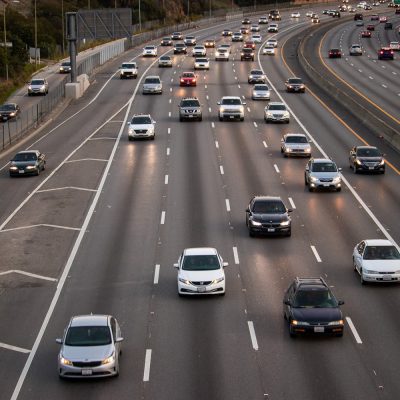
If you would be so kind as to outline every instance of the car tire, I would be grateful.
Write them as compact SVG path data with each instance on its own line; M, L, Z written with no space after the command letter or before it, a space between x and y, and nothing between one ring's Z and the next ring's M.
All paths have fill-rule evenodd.
M198 121L201 122L202 121L202 117L203 116L199 117Z
M360 281L361 285L366 285L367 282L364 280L362 272L362 269L360 269Z
M340 187L336 189L337 192L341 192L341 187Z
M255 233L250 229L249 230L249 237L255 237Z
M338 337L343 337L343 332L341 333L339 333L334 336Z
M308 190L309 188L309 192L313 192L314 189L310 186L309 186Z
M353 168L352 166L353 172L355 174L359 173L358 172L357 168L355 164L353 164Z
M291 230L288 230L290 231L286 233L287 238L288 237L291 237Z
M40 174L40 167L38 167L36 174L36 176L39 176Z
M286 123L289 124L289 120L287 120Z
M150 139L154 141L155 139L155 135L153 135Z
M296 336L296 334L292 331L291 326L290 319L289 322L289 334L291 338L295 338Z
M265 118L264 117L265 123L269 123L269 121Z
M244 121L244 117L241 117L240 120L242 123Z

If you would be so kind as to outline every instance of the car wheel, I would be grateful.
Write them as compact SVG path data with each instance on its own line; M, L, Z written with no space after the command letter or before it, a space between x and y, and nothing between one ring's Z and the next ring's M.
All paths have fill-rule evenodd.
M264 117L265 123L269 123L269 121L265 118Z
M309 188L309 192L313 192L314 189L310 186L309 186L308 190Z
M241 117L240 120L242 123L244 121L244 117Z
M184 120L181 116L179 119L180 122L183 122Z
M289 120L287 120L286 123L289 124Z
M151 138L151 140L155 140L155 136L154 134Z
M291 338L295 338L296 336L296 335L293 331L291 327L291 324L289 320L289 334Z
M361 285L365 285L366 283L366 282L363 277L362 269L360 269L360 281Z
M337 192L341 192L341 187L340 187L336 189Z
M339 333L334 336L338 337L343 337L343 332L341 333Z
M219 115L219 121L223 121L223 117Z
M198 120L201 122L202 120L202 115L201 118L200 116Z
M250 229L249 230L249 237L255 237L255 233Z
M353 173L356 174L357 174L358 171L356 166L357 165L353 164Z
M306 176L304 176L304 181L306 187L308 184L308 182Z
M289 230L286 235L287 237L291 237L291 230Z
M39 176L40 174L40 167L38 166L36 174L36 176Z

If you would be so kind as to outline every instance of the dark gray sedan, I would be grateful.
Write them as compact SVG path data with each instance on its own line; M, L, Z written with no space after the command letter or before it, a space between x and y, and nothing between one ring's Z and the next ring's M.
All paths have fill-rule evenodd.
M41 171L45 170L46 164L45 155L36 150L19 151L10 162L9 172L11 177L15 176L32 175L39 175Z
M15 103L7 103L0 106L0 120L2 121L6 121L10 119L15 118L19 115L20 111L20 107Z

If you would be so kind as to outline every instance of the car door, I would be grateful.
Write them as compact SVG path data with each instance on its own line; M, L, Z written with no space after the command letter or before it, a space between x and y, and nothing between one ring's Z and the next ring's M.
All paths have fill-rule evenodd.
M284 311L284 315L286 319L290 320L290 316L291 314L290 309L291 311L291 306L287 304L284 303L289 302L291 303L293 300L295 287L295 283L292 283L285 293L283 303Z
M356 247L355 253L354 256L354 264L358 272L362 269L362 265L363 255L366 246L364 241L361 241Z
M309 183L309 177L312 165L312 161L310 159L307 164L305 170L305 174L306 182Z

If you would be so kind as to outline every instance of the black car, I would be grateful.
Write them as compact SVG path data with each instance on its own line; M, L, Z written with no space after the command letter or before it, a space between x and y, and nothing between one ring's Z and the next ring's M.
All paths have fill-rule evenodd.
M187 46L183 43L176 43L174 46L174 54L187 54Z
M280 13L279 10L272 10L269 12L268 19L270 19L274 21L280 21L281 19Z
M245 17L242 21L242 24L251 24L251 20L249 18Z
M254 61L254 50L250 48L243 48L241 51L241 61L245 60L249 60Z
M361 13L356 13L354 16L354 21L363 20L363 14Z
M246 210L246 222L249 232L249 236L253 237L257 234L266 234L271 235L282 234L286 236L291 236L291 220L289 213L293 211L292 209L287 209L280 197L264 196L254 196L251 200Z
M162 38L162 39L160 43L161 46L172 46L172 42L173 43L171 38L169 37L166 37Z
M283 306L284 318L289 322L289 332L291 337L301 334L328 334L338 336L343 336L344 326L343 316L340 307L345 302L337 300L326 283L323 278L297 278L291 284L284 295Z
M9 173L11 178L13 176L35 175L39 175L41 171L45 170L46 164L45 155L36 150L19 151L10 162Z
M387 30L392 30L393 28L393 26L392 22L386 22L384 26L384 29Z
M361 171L370 172L378 172L384 174L385 172L385 162L383 154L374 146L355 146L350 150L349 161L350 168L352 168L354 173L357 173Z
M390 48L381 48L378 53L378 58L379 60L386 59L393 60L394 58L394 51Z
M337 48L332 48L334 49L330 49L328 55L329 58L341 58L342 54L341 55L341 50Z
M291 78L289 78L285 83L287 92L294 92L305 93L305 86L301 78L293 77Z
M70 73L72 68L71 66L71 62L69 61L65 61L67 62L62 62L59 69L59 73Z
M340 18L341 16L340 11L333 11L331 15L333 18Z
M20 113L20 107L15 103L6 103L0 106L0 120L5 122L13 118L17 118Z

